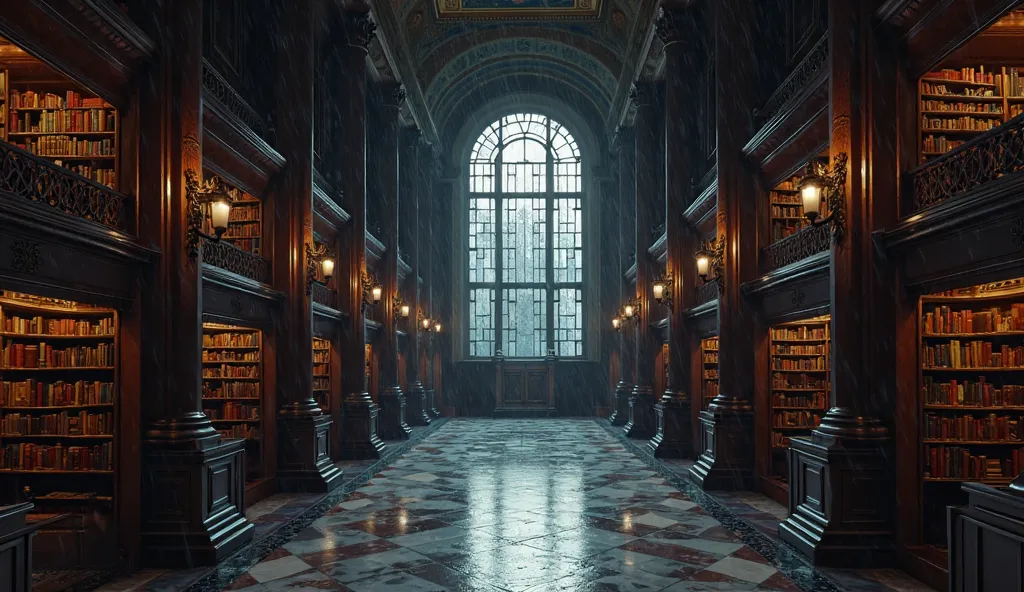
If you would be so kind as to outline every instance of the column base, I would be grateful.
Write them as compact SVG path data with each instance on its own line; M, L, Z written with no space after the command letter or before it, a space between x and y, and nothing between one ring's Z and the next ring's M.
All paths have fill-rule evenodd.
M240 439L205 441L196 446L169 440L148 440L145 445L145 468L142 487L143 508L141 542L141 556L146 567L187 568L216 564L254 539L255 527L244 517L243 502L245 483L244 461L245 441Z
M340 458L346 460L379 459L386 446L378 437L377 430L379 409L366 392L350 394L342 403L342 416L343 420L341 432Z
M439 418L441 415L439 411L436 406L436 400L435 398L436 394L434 389L429 389L426 391L429 404L428 414L435 418Z
M877 420L857 416L850 410L832 408L809 438L792 438L790 448L790 516L778 526L780 537L817 564L846 567L884 567L894 564L892 509L894 485L889 461L892 457L887 431Z
M653 390L649 387L636 386L629 398L629 419L623 428L625 435L630 438L649 439L655 435L657 428L653 406L655 402L653 398Z
M657 425L657 432L647 445L650 452L657 458L688 458L692 456L692 426L690 418L690 401L688 396L680 392L671 393L666 392L659 403L654 406Z
M310 493L328 493L342 484L342 471L335 466L330 457L331 445L330 433L333 422L330 417L322 415L289 416L279 415L278 424L279 453L277 475L279 488L283 492Z
M378 425L378 435L385 440L396 440L407 439L411 434L411 429L406 422L405 418L406 404L406 398L398 385L381 390L378 400L380 411Z
M417 382L411 386L410 391L406 396L406 411L405 415L406 423L411 426L424 426L429 425L431 418L427 412L426 392L421 383Z
M613 395L613 409L611 414L608 419L612 426L623 426L629 421L629 403L630 393L629 386L625 383L621 381L616 385Z
M713 400L708 409L700 412L701 432L701 453L689 471L691 481L704 490L736 491L753 489L754 480L753 435L753 409L747 400L727 398L720 394Z

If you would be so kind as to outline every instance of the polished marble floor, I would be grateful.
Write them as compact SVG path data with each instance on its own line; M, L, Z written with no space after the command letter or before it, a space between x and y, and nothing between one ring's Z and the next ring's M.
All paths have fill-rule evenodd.
M452 420L246 572L228 587L234 590L471 591L589 591L801 590L799 586L691 499L652 470L595 420Z

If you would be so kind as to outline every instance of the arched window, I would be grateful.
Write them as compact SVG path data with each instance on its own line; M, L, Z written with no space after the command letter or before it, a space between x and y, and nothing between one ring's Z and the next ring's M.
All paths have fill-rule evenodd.
M506 357L544 357L551 348L561 357L583 356L583 312L582 169L579 149L571 134L561 125L539 114L517 114L504 117L487 127L474 144L469 163L468 262L468 356L491 357L499 348Z

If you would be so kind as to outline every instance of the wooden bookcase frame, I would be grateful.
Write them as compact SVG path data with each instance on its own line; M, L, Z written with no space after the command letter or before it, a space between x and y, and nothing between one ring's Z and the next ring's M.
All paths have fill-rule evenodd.
M220 323L203 322L204 344L202 348L205 357L207 352L237 352L242 355L255 351L258 360L236 360L230 361L202 360L203 370L221 365L222 369L236 365L256 367L257 377L202 377L204 389L202 398L204 413L208 409L214 409L210 404L228 404L234 402L254 407L258 410L259 418L231 419L210 417L211 421L218 430L240 426L254 427L259 430L259 438L221 434L226 438L241 438L246 440L247 473L246 477L247 487L259 482L267 478L267 456L273 456L276 452L266 450L266 423L274 419L274 413L268 413L264 388L266 383L264 370L265 356L264 337L261 329ZM254 384L257 397L206 397L206 384L219 383L221 387L231 381L243 384ZM256 334L258 346L227 346L205 345L206 336L218 334ZM252 446L257 446L254 453ZM256 462L248 462L254 458ZM223 406L216 409L222 410Z
M313 393L322 411L327 415L331 415L332 403L332 383L333 349L331 340L313 336ZM322 382L322 387L318 387Z
M121 405L121 379L120 319L117 311L109 308L95 307L64 299L84 308L67 308L34 302L16 296L0 295L0 352L10 342L55 345L63 349L73 347L94 347L109 341L113 348L114 366L94 367L73 366L24 368L0 364L0 381L32 379L58 381L69 375L73 378L86 374L95 381L108 377L112 385L112 402L105 403L53 406L7 406L0 397L0 451L9 444L27 444L83 446L95 447L110 442L110 469L60 470L43 468L29 469L0 469L0 477L10 481L12 489L39 487L48 491L41 495L32 491L34 513L49 516L66 516L54 524L54 529L44 531L41 536L69 537L74 540L75 555L60 556L73 567L92 563L98 558L100 562L113 564L117 559L114 555L105 556L102 550L97 553L94 546L110 550L116 548L119 524L115 524L108 533L92 525L93 515L102 507L116 518L118 512L117 497L119 476ZM8 434L2 426L9 413L41 415L75 411L89 413L111 413L110 434L69 435L65 434ZM113 334L77 335L24 334L2 331L9 311L51 319L112 318ZM97 486L109 481L105 490ZM83 558L87 552L91 559Z
M701 398L700 405L702 410L706 410L713 399L719 391L719 367L718 362L719 340L718 336L711 336L700 339L701 371L700 381L701 385Z
M917 380L918 438L918 490L921 518L918 522L918 541L941 548L945 532L943 527L940 539L930 537L928 531L928 495L941 495L943 500L941 506L961 504L958 500L967 498L960 491L960 484L967 482L980 482L997 487L1005 487L1012 478L1005 477L989 479L968 477L961 478L925 477L928 461L927 450L935 446L966 448L979 457L993 449L1003 452L1019 449L1024 456L1024 406L997 407L993 406L940 406L926 403L925 388L927 376L948 380L957 377L984 378L999 377L999 386L1012 385L1024 387L1024 367L977 367L952 369L926 368L925 346L944 344L950 340L960 340L963 345L973 340L990 341L1001 340L1007 345L1018 345L1024 341L1024 331L995 332L925 333L925 320L926 306L959 305L955 310L959 311L998 307L1002 312L1009 303L1024 303L1024 282L1009 288L961 295L928 295L919 297L917 303L917 340L918 360L916 376ZM982 440L974 441L929 439L925 436L928 414L941 414L946 417L961 414L965 417L984 417L976 413L1001 414L1017 420L1020 440ZM973 287L979 290L1005 282ZM943 526L946 518L944 513L941 518ZM932 492L945 489L951 490L938 493Z

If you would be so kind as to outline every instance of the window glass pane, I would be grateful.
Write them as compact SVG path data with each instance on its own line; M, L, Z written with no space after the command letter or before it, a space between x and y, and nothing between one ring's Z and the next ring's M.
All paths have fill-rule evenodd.
M577 198L559 198L555 200L554 223L554 282L559 283L577 283L582 282L582 231L581 200Z
M561 288L556 291L555 298L555 327L554 336L557 355L561 357L577 357L583 355L582 304L582 290L578 288Z
M546 151L543 145L533 140L521 139L507 143L502 153L503 184L502 191L506 193L525 193L544 192L546 185Z
M470 191L476 193L489 193L494 191L495 173L494 161L498 151L499 138L498 133L498 125L496 121L481 134L473 148L470 159Z
M564 127L555 122L551 122L551 149L554 161L554 191L560 193L576 193L582 191L580 154L576 142Z
M475 288L470 290L469 331L469 356L474 357L490 357L494 355L494 335L495 329L494 306L494 290L490 288Z
M470 197L469 224L469 279L471 283L485 282L490 283L495 281L495 229L495 207L493 198Z
M502 353L508 357L543 357L546 353L545 349L546 337L546 290L542 288L519 288L503 290L502 329Z
M503 203L503 236L502 281L516 283L542 283L546 281L546 208L547 200L542 198L504 198Z

